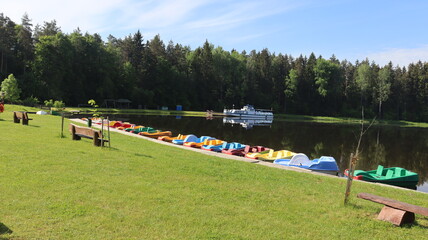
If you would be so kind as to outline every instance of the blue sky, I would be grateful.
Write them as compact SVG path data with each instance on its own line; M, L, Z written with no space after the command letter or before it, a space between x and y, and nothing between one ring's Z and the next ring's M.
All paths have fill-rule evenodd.
M105 0L101 1L87 0L60 1L55 0L0 0L0 11L18 24L24 12L28 13L34 25L55 19L64 32L68 33L79 27L83 32L98 33L105 38L110 34L120 39L139 30L147 41L159 33L164 42L172 41L195 48L202 45L206 40L227 50L249 51L267 48L273 53L291 54L296 57L301 54L308 55L312 52L328 59L333 53L341 60L346 59L352 61L368 58L382 65L391 61L396 65L406 66L409 62L428 61L428 0L422 0L274 0L123 0Z

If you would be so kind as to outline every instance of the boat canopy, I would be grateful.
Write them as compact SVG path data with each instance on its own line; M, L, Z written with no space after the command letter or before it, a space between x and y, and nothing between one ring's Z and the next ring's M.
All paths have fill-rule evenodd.
M306 155L302 153L297 153L299 154L294 155L291 159L289 163L290 166L306 166L308 167L312 165L313 163Z

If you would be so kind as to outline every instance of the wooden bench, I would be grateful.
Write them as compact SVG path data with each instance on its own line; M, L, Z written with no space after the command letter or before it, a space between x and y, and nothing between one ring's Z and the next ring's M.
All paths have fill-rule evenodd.
M82 127L74 124L70 124L70 131L72 135L72 140L81 140L82 137L90 139L93 139L93 144L96 146L104 146L104 143L109 141L105 139L103 139L102 133L100 130L92 129L94 128Z
M14 123L20 123L21 118L22 120L22 124L24 125L28 125L28 121L34 119L30 119L28 116L28 113L30 112L20 111L14 111L13 114Z
M421 215L428 216L428 208L426 208L406 203L366 193L359 193L356 197L360 198L378 203L385 205L379 214L377 219L390 222L395 225L400 226L407 223L413 223L415 219L415 213Z

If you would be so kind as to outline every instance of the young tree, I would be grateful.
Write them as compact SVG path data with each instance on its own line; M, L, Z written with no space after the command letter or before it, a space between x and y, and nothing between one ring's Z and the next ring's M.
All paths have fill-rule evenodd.
M370 94L369 91L372 85L372 71L370 65L366 62L357 67L357 75L355 81L360 91L361 95L361 106L363 106L363 99Z
M284 93L286 97L286 98L291 99L295 94L297 90L298 78L298 74L296 70L295 69L291 69L288 76L287 75L284 82L285 88ZM284 108L284 110L286 110L286 102Z
M382 102L385 102L388 98L390 94L391 83L391 71L389 67L384 67L386 68L381 69L378 74L376 94L378 103L379 103L378 114L381 118Z
M5 93L5 99L11 102L15 102L15 101L19 100L19 96L21 92L21 91L18 86L18 83L16 79L13 74L10 74L1 84L1 91Z

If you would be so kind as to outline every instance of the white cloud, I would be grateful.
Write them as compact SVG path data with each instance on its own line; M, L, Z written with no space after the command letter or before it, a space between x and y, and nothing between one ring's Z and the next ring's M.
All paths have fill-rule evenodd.
M278 8L275 4L271 5L264 2L249 2L244 5L242 3L238 4L231 4L222 8L225 10L219 12L213 16L195 20L187 23L185 27L190 29L207 28L228 28L235 27L243 23L269 16L277 14L285 11L292 7L291 6L286 8L282 7Z
M45 0L16 0L12 1L0 0L1 12L18 23L25 12L28 13L34 24L42 24L46 21L56 20L64 32L70 32L78 27L85 32L104 32L104 34L128 31L133 32L139 29L150 32L183 32L191 33L200 28L204 28L204 32L227 30L248 22L285 11L292 5L275 0L264 1L248 0L103 0L75 0L71 1ZM295 0L289 0L286 2L295 2Z
M389 49L379 52L372 53L367 55L368 59L373 61L382 66L387 64L391 61L395 65L399 65L402 67L406 67L411 63L415 63L419 61L419 60L423 62L428 62L428 45L426 45L416 48L403 48L401 49L397 48Z
M95 30L101 28L108 23L103 23L103 15L113 10L122 3L125 1L123 0L110 0L106 1L84 0L63 1L51 0L42 0L38 1L30 0L16 0L12 1L2 0L0 2L1 7L0 11L17 23L20 23L20 20L24 13L27 13L32 21L33 25L42 24L46 21L56 20L59 26L66 32L70 32L78 27L84 31L97 31Z

